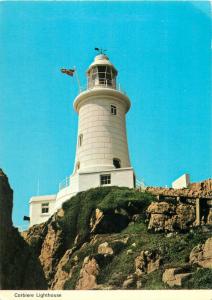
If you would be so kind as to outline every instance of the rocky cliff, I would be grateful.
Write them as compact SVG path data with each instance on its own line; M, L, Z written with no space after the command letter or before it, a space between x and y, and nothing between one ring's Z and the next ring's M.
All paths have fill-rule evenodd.
M9 184L8 179L0 168L0 259L0 289L46 289L47 287L46 281L44 275L40 262L37 257L33 252L32 248L30 247L20 235L17 229L12 226L12 220L13 192Z
M93 189L80 193L65 203L62 208L45 223L31 227L24 235L26 241L41 263L49 289L144 289L189 288L211 288L212 262L211 264L212 252L211 225L206 219L203 226L197 226L195 201L178 200L170 198L159 200L154 196L158 194L150 189L146 192L114 187L106 187ZM211 195L211 191L200 190L203 196ZM206 187L201 185L201 189Z

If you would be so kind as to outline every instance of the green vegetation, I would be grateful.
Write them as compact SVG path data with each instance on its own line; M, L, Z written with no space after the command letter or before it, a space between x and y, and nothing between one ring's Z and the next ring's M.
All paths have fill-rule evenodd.
M63 208L65 212L65 214L63 218L59 220L59 224L62 228L64 232L66 247L67 249L72 247L76 236L78 236L78 243L85 241L89 233L90 225L90 219L96 208L100 209L106 213L116 209L123 209L127 208L127 212L133 214L138 208L143 212L151 202L154 199L152 195L148 193L139 192L132 189L115 187L100 187L102 188L91 189L85 192L78 193L77 195L68 201L63 204Z
M190 279L185 282L183 288L192 289L211 289L212 283L212 269L197 269Z
M101 202L99 203L98 208L99 208L103 211L113 210L118 209L127 209L128 212L132 213L136 213L136 211L140 210L141 212L145 210L150 204L153 200L154 199L152 195L146 192L141 192L134 190L130 190L127 188L117 188L116 190L112 190L112 192L107 194Z
M137 191L133 189L114 187L100 187L79 193L68 201L63 204L64 216L62 217L58 216L54 221L50 221L55 230L60 230L62 234L61 252L56 254L59 260L67 249L75 248L73 254L63 268L64 271L71 275L65 285L64 289L75 289L85 257L89 256L94 257L100 268L100 272L97 278L97 283L106 287L111 286L116 289L123 289L123 281L134 278L128 288L133 289L139 288L144 289L165 289L169 287L162 282L162 275L165 269L175 267L184 267L188 266L190 252L196 246L205 242L206 239L211 236L210 232L205 232L199 228L193 229L188 232L167 234L168 233L150 233L147 228L146 217L146 209L155 198L150 193ZM149 251L150 254L159 256L161 260L161 264L160 269L148 274L143 274L141 278L135 277L135 259L140 255L141 251ZM185 282L183 288L211 288L211 284L210 279L212 270L198 269L195 265L189 268L188 272L192 272L193 276ZM91 235L91 220L95 221L95 211L98 207L104 215L97 230ZM98 254L98 246L106 241L113 250L113 255L106 255ZM32 241L33 249L36 249L42 238L37 230L36 238Z
M157 251L162 259L162 265L160 269L149 274L144 275L140 281L141 289L166 289L167 287L162 281L162 274L165 268L185 266L189 260L189 255L191 251L196 245L204 242L211 234L207 232L204 232L200 229L195 229L186 233L175 233L168 236L164 233L149 233L145 221L145 210L154 199L152 195L148 193L131 190L127 188L108 187L92 189L78 194L69 201L64 203L63 207L65 214L63 218L59 219L59 225L63 228L67 248L73 247L76 236L79 249L75 251L73 256L64 268L64 270L69 273L72 269L72 275L65 285L65 289L74 289L79 278L80 271L85 257L90 256L95 258L100 267L100 273L97 279L98 284L111 285L118 289L122 288L123 282L130 275L134 274L135 270L135 258L140 255L140 251ZM139 214L139 218L135 221L129 223L122 231L117 234L112 233L108 234L110 230L105 234L98 235L97 242L89 244L90 234L90 220L93 215L96 208L102 210L104 214L109 216L111 223L114 213L118 213L131 219L132 215ZM196 270L196 267L192 267L190 271L194 272L194 276L185 283L185 288L206 288L211 287L209 278L211 274L209 270ZM98 245L104 241L107 241L114 251L114 255L106 258L102 255L97 254ZM128 236L128 242L124 245L120 240ZM130 288L135 289L137 283L133 283ZM73 257L78 257L77 263Z
M166 285L162 282L162 270L158 270L156 271L151 273L144 276L143 277L141 281L141 285L142 289L154 290L159 289L167 289Z

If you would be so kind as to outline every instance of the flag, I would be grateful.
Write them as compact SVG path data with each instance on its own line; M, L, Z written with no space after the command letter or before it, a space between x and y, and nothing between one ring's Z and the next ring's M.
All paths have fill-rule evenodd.
M75 71L74 69L61 69L61 72L70 76L73 76Z

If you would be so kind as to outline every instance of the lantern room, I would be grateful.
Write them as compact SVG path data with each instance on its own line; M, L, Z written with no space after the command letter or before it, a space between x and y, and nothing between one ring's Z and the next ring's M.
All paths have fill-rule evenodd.
M87 87L88 89L92 89L98 87L104 87L109 88L116 89L116 77L118 72L109 60L109 58L104 54L100 54L95 57L94 61L90 66L87 72L87 79L88 79L87 83Z

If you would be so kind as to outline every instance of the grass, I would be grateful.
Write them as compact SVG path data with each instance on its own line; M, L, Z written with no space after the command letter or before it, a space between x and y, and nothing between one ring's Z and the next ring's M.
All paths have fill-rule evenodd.
M91 189L85 192L78 193L77 195L68 201L63 204L63 208L65 212L64 217L58 221L64 232L65 237L66 249L71 248L77 235L79 243L83 243L86 239L90 231L90 219L96 208L100 209L106 213L116 209L126 209L127 207L127 212L132 214L139 209L142 213L145 209L151 202L153 198L150 193L145 193L126 188L114 187L100 187L102 188Z
M165 284L162 281L162 270L158 270L144 276L141 281L142 286L141 284L142 289L153 290L165 289L167 288Z
M183 287L189 289L211 289L212 285L212 269L197 269L195 273L193 274L192 278L191 278L185 282Z

